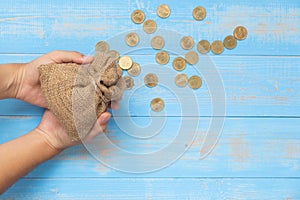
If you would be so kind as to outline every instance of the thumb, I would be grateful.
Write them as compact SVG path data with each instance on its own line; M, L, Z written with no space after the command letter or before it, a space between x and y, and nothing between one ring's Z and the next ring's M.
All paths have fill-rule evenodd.
M102 113L95 123L91 131L86 137L84 140L85 141L89 141L96 137L98 135L104 132L107 126L107 123L111 117L111 114L109 112L106 112Z

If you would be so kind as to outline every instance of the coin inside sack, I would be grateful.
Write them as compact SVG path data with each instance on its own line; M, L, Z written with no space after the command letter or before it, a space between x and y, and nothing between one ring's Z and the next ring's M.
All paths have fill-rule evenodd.
M217 40L213 42L211 46L211 51L215 54L221 54L224 50L224 46L222 41L218 40Z
M184 58L180 57L176 57L173 61L172 65L175 70L180 71L184 70L186 67L186 62Z
M178 74L177 76L176 74L175 81L174 79L176 85L179 87L184 87L186 86L188 82L188 78L186 74Z
M132 32L130 33L128 33L125 38L126 43L127 45L132 47L137 45L139 42L139 38L137 34Z
M197 53L194 51L189 51L191 52L188 52L185 54L185 58L186 62L187 62L192 65L196 64L197 63L199 58Z
M150 34L155 32L156 30L156 22L154 20L148 19L150 20L146 20L143 24L143 28L146 33Z
M130 68L131 68L132 64L133 63L131 58L128 56L122 56L119 60L119 64L122 69L127 70Z
M187 50L191 49L194 45L194 41L192 37L188 36L184 36L181 40L180 43L181 47L186 50Z
M248 33L246 28L242 26L239 26L235 28L234 31L234 37L238 40L244 40L247 36Z
M203 20L206 16L206 10L205 8L201 6L198 6L194 8L192 14L195 20Z
M155 98L151 100L150 105L151 109L156 112L161 112L159 111L163 110L164 106L165 106L164 101L160 98Z
M158 6L157 11L156 11L158 16L162 18L166 18L170 16L170 9L168 5L166 4L162 4Z
M134 62L135 63L133 63L131 68L127 70L128 74L132 76L138 76L139 75L141 71L140 66L139 64Z
M105 52L109 51L109 44L107 42L103 41L100 41L96 44L95 49L96 51L101 52Z
M147 74L144 78L144 82L146 86L151 87L155 87L158 83L158 76L157 78L156 74L152 73Z
M163 65L168 63L169 59L170 58L168 53L165 51L161 51L157 53L156 56L156 60L158 64L162 64Z
M134 23L139 24L143 23L145 19L145 15L143 11L139 10L136 10L132 12L131 18Z
M118 52L115 50L111 50L107 53L116 61L118 61L120 56Z
M209 52L211 47L209 41L205 40L200 40L202 41L199 41L197 45L197 49L199 53L205 54Z
M134 84L134 81L132 77L128 76L124 76L123 79L125 83L125 89L129 90L133 88Z
M202 85L202 81L200 77L196 75L192 76L191 76L188 81L189 87L193 89L197 89L201 87Z
M163 48L165 44L163 37L159 36L156 36L152 38L151 41L151 45L153 49L157 49L158 50Z

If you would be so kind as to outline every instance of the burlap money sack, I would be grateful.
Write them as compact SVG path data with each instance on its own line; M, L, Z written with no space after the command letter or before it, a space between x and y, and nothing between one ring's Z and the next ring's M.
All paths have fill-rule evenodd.
M54 113L57 118L66 129L72 140L76 141L85 137L90 131L96 120L102 113L106 111L110 101L118 99L122 96L124 88L124 84L121 73L118 69L114 59L108 55L103 53L96 53L94 60L90 65L79 65L74 63L41 65L39 68L42 93L46 99L49 109Z

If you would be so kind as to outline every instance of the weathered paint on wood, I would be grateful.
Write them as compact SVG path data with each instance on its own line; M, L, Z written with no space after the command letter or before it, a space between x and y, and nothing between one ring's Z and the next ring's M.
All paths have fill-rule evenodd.
M205 78L203 88L194 93L199 101L199 114L189 111L183 117L173 95L160 88L151 93L143 88L136 92L129 103L129 112L122 110L114 116L122 116L109 123L110 133L119 144L131 151L150 151L168 143L178 128L169 124L176 124L181 120L190 122L199 121L196 139L190 149L174 164L162 170L152 173L137 175L118 172L106 167L98 162L81 146L73 147L40 166L21 180L2 197L6 199L125 199L157 198L165 199L300 199L299 189L300 141L299 129L300 109L299 94L300 74L300 4L298 0L233 1L229 0L220 1L180 1L164 0L171 8L171 16L164 21L155 15L157 5L163 2L156 0L152 1L130 0L123 1L69 0L38 1L10 0L1 2L0 13L0 62L28 62L40 55L55 49L75 50L85 53L91 53L96 42L100 40L109 40L117 34L119 42L127 31L141 29L141 25L135 25L130 20L130 13L136 9L144 10L148 19L155 19L160 29L170 29L193 37L196 42L201 39L207 39L211 42L231 34L236 25L245 25L250 33L245 41L240 41L234 50L226 50L220 57L209 54L223 80L226 96L226 118L224 130L214 151L204 159L199 159L199 151L203 142L203 136L211 120L220 117L211 114L210 97ZM39 122L43 109L12 99L0 101L0 143L13 139L33 129ZM117 126L116 121L130 118L137 123L144 125L149 122L149 100L144 96L158 95L164 97L167 104L166 111L166 125L154 143L136 142L125 136L121 126ZM146 49L131 52L132 56L137 62L150 64L154 62L155 51ZM207 17L204 21L196 22L191 18L191 10L199 4L207 8ZM195 74L196 70L190 67L186 70L188 75ZM131 134L139 134L138 130L132 127ZM162 80L169 76L166 72L162 72ZM112 48L118 48L118 42L111 44ZM113 152L106 151L107 155L113 156ZM178 94L187 95L182 89ZM171 69L170 63L165 69ZM186 131L192 130L187 126Z
M234 179L228 178L219 179L209 178L200 179L196 178L186 178L182 179L174 178L128 178L114 179L105 178L97 179L93 178L67 179L62 178L60 179L22 179L9 191L2 197L5 199L22 199L26 200L37 199L72 199L76 200L87 199L168 199L172 200L175 199L181 200L182 199L235 199L240 200L245 199L249 200L266 199L298 199L300 194L299 187L300 182L299 179L250 179L238 178Z
M37 178L42 177L46 178L73 177L291 177L298 178L300 174L299 168L300 150L299 118L228 118L226 119L224 128L217 145L208 157L204 159L200 159L200 150L204 140L204 136L209 126L211 118L191 118L169 117L161 131L157 136L150 140L141 141L133 139L127 135L126 129L133 130L129 134L134 135L142 134L134 127L125 127L112 120L108 127L110 139L126 150L132 152L148 153L159 149L170 143L171 139L178 134L177 124L186 124L186 121L190 121L199 122L199 126L196 131L189 126L184 127L186 133L193 131L196 133L196 138L186 153L178 160L173 164L166 168L153 173L136 175L119 172L105 166L93 158L85 148L80 146L69 149L47 162L40 166L26 177ZM4 142L19 136L33 129L39 122L40 117L0 117L1 134L0 143ZM109 148L99 148L101 154L110 157L116 156L116 152ZM139 125L143 126L149 122L150 118L139 117L135 117L131 119ZM178 147L184 146L189 141L184 141L178 143ZM99 146L106 146L103 142L99 141ZM114 119L118 121L123 119Z
M222 78L225 91L226 112L226 116L299 116L300 104L300 72L299 68L300 64L300 57L287 57L235 56L228 56L222 57L216 56L211 59ZM202 77L203 81L203 87L193 92L189 87L181 88L176 87L174 83L174 77L177 73L172 68L172 63L173 55L167 66L156 66L154 55L146 56L136 55L132 55L133 59L137 62L141 63L142 73L139 77L134 78L137 90L133 92L125 92L122 104L129 102L129 113L124 105L115 115L122 116L148 116L149 106L151 99L157 96L163 98L166 102L166 115L171 116L181 116L181 108L184 109L186 116L212 116L212 107L211 103L212 99L206 79L215 75L207 69L205 75L202 68L207 66L200 62L197 67L188 66L184 72L189 76L196 74ZM41 115L43 110L24 103L18 102L14 100L5 100L0 102L1 107L0 112L1 115ZM143 86L143 76L149 72L155 67L161 85L153 89ZM24 56L15 55L5 56L0 56L2 62L27 61L35 57L30 55ZM197 99L199 105L193 105L189 100L193 94ZM197 114L191 107L198 107L199 112ZM178 97L181 97L187 101L179 101ZM220 98L217 98L217 102L224 101Z

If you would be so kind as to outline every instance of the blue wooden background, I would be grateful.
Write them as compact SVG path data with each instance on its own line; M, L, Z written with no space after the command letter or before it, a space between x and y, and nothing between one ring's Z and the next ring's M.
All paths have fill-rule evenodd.
M139 175L119 172L105 166L97 161L81 146L70 148L51 160L41 165L19 181L3 195L4 199L140 199L181 199L185 198L194 199L300 199L300 38L300 0L275 0L251 1L245 0L181 1L167 0L163 1L119 0L115 1L103 0L58 0L42 1L9 0L0 2L0 63L27 62L43 54L56 49L78 51L89 54L98 40L107 40L113 36L132 29L141 29L140 25L133 24L130 19L131 12L136 9L143 9L148 18L156 20L159 27L178 31L185 35L191 35L195 40L206 39L210 41L221 39L230 34L236 25L244 25L249 31L248 39L239 43L236 48L230 51L226 50L220 56L210 55L223 80L226 94L226 115L224 128L218 144L209 156L204 159L199 159L200 139L195 141L191 147L180 159L170 166L158 171ZM0 101L0 143L6 142L31 130L39 123L43 110L20 101L10 99ZM173 124L182 118L189 121L202 120L197 130L198 134L204 133L212 118L223 116L213 116L209 107L210 99L208 91L204 81L204 85L197 93L201 115L197 116L179 116L176 111L176 102L171 94L163 92L158 93L166 102L167 117ZM144 121L149 108L146 89L141 89L133 99L136 104L130 103L130 114L119 118L133 117L138 121ZM155 51L138 51L130 56L140 63L152 63ZM208 12L205 21L197 22L190 17L191 10L198 5L204 6ZM171 16L167 19L163 20L156 16L156 8L161 3L167 3L171 8ZM151 145L146 144L138 149L155 149L157 145L163 145L169 141L167 137ZM123 133L112 119L107 128L116 135ZM176 126L172 127L168 126L163 130L167 135L176 132ZM129 150L135 151L138 147L132 146ZM194 71L186 71L190 76Z

